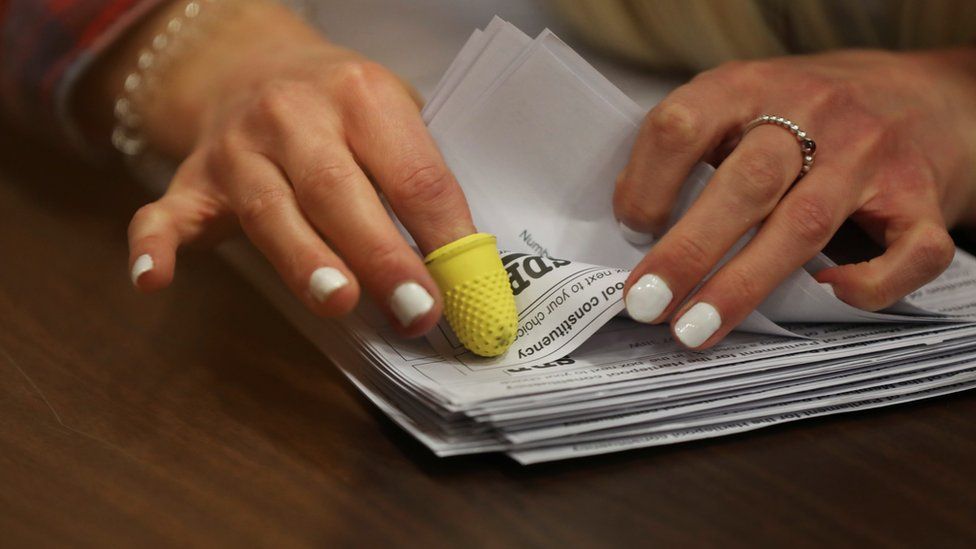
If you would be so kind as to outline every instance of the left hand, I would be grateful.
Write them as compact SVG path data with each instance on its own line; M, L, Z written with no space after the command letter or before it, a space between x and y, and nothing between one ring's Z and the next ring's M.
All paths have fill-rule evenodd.
M938 276L951 263L955 248L946 228L975 212L972 206L976 137L976 50L966 49L904 54L873 51L851 51L728 64L702 74L675 90L647 115L628 165L617 182L614 200L615 216L631 230L661 235L681 185L694 164L734 145L697 201L634 269L625 288L628 311L637 320L656 324L671 318L675 338L689 348L706 348L722 340L790 274L818 253L849 216L887 250L870 261L827 269L816 274L817 281L831 284L838 299L869 311L884 308ZM811 172L796 182L803 160L797 140L789 131L773 125L759 125L734 144L745 124L764 113L789 118L816 141L818 151ZM751 242L689 296L743 234L761 224Z

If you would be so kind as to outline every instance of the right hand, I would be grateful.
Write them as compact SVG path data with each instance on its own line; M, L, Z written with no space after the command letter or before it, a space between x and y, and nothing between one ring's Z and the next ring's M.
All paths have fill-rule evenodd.
M293 293L313 311L327 317L350 312L364 287L402 335L415 336L430 330L440 315L442 298L421 259L402 237L380 200L383 195L424 254L475 231L465 197L426 130L411 90L389 71L355 53L333 45L277 6L247 7L207 39L207 53L180 59L161 98L147 109L149 135L156 148L184 158L164 197L137 211L129 227L130 267L146 253L155 265L134 282L141 291L152 292L170 285L178 247L211 236L224 219L236 219L247 236L272 264Z

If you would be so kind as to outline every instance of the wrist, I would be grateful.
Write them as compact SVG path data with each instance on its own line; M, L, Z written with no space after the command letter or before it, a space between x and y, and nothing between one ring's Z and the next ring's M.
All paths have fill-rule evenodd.
M976 175L976 134L971 130L976 124L976 47L961 47L952 49L928 50L912 53L907 56L920 70L916 72L917 84L925 88L924 93L931 94L937 99L945 124L939 130L958 145L945 150L956 150L955 161L947 164L955 168L948 168L941 173L941 178L956 184L950 184L943 202L947 225L961 224L971 226L976 225Z
M229 91L248 85L240 75L260 73L255 65L262 60L271 59L285 47L307 47L309 43L325 44L324 39L288 9L271 0L224 0L203 4L208 20L193 41L171 55L170 59L147 94L134 106L142 122L139 129L155 151L171 158L182 158L188 154L200 133L207 115L220 98L226 98ZM83 107L77 110L83 123L98 135L107 137L111 132L113 106L127 76L134 68L139 56L175 17L180 17L189 0L175 0L162 5L116 43L82 81L77 99Z
M325 44L323 37L286 8L274 2L257 1L244 3L214 25L195 49L185 53L167 73L165 89L145 109L147 137L159 151L179 158L187 155L202 132L211 114L238 94L254 87L274 72L274 64L288 49L320 47Z

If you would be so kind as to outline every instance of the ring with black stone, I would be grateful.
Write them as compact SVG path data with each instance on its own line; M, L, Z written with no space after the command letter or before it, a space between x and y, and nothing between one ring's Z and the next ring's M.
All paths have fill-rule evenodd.
M790 120L782 117L770 115L762 115L753 120L744 127L742 134L743 136L751 130L760 125L768 124L780 126L789 131L796 139L799 143L803 162L799 173L797 179L801 178L809 172L813 165L817 149L817 146L814 140L808 136L806 132L800 129L798 125L794 123Z

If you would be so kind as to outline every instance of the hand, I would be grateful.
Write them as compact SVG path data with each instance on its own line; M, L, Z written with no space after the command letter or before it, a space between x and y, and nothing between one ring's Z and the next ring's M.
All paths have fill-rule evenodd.
M671 318L674 337L692 349L715 345L765 299L786 277L819 252L846 219L851 218L887 250L870 261L823 270L815 275L818 281L831 284L838 299L867 310L883 309L939 275L952 261L955 247L945 228L973 212L974 118L976 111L976 52L965 49L914 54L856 51L728 64L704 73L674 91L647 115L629 162L616 185L614 213L629 229L659 235L663 231L681 184L694 164L731 148L705 190L680 221L664 235L633 271L625 288L628 311L637 320L658 324ZM744 125L763 113L789 118L816 140L818 150L812 171L793 185L803 160L797 140L784 128L762 124L735 143ZM694 293L690 295L742 235L759 225L758 234Z
M475 231L464 196L426 130L411 90L385 68L329 43L284 10L272 4L247 5L207 37L206 54L181 58L177 69L167 75L168 86L147 111L148 132L154 147L184 159L163 198L137 211L129 228L130 260L137 288L149 292L166 287L172 280L177 248L212 235L227 220L236 220L298 298L315 312L328 317L350 312L364 287L403 335L417 336L432 327L441 313L441 297L423 262L399 233L380 200L383 194L424 253ZM151 270L140 272L149 262L137 258L151 256Z

